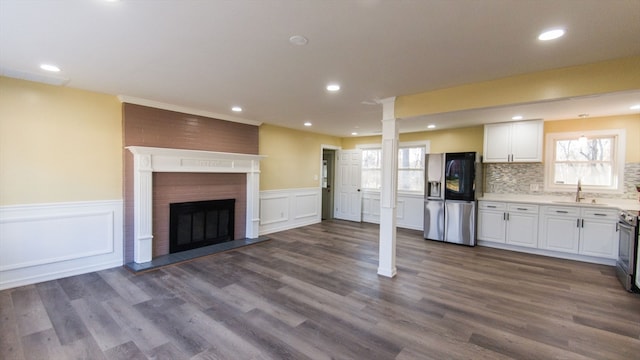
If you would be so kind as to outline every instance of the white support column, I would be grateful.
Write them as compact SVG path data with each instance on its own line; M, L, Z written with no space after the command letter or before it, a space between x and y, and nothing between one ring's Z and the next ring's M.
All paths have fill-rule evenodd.
M393 277L397 274L396 263L396 220L397 180L398 156L398 128L394 110L395 97L391 97L379 101L383 106L382 133L382 182L381 186L379 250L379 261L378 274L387 277Z
M259 215L259 186L260 182L259 177L260 170L259 165L259 160L252 160L251 170L246 174L247 178L246 187L246 218L246 237L251 239L259 237L259 224L260 220Z
M134 261L137 263L144 263L152 260L152 245L153 241L152 218L152 172L153 174L151 155L143 154L134 154L134 238Z

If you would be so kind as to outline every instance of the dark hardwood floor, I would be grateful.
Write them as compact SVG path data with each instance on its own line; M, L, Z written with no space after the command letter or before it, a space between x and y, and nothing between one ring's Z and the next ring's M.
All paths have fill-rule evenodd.
M332 221L270 235L270 241L136 275L122 267L8 290L0 292L0 359L425 359L640 359L640 295L624 292L611 267L543 257L480 247L471 248L422 240L421 232L398 229L398 275L393 279L377 276L378 230L377 225Z

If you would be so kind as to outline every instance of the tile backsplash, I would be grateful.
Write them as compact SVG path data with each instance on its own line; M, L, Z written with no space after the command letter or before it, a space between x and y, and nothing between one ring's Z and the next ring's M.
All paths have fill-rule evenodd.
M485 184L484 188L486 193L507 194L515 194L555 196L573 196L576 192L544 192L544 163L489 163L483 165ZM625 191L623 194L603 193L594 193L584 192L585 197L629 199L638 199L638 194L636 188L636 184L640 184L640 163L626 163L624 171L624 185ZM537 184L539 187L539 191L531 191L530 184Z

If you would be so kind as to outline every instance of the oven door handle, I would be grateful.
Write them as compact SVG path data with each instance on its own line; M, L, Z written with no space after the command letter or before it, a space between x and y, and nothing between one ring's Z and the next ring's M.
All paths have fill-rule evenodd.
M617 223L618 227L618 230L624 229L625 230L630 231L628 232L633 232L633 226L627 224L623 222L619 222Z

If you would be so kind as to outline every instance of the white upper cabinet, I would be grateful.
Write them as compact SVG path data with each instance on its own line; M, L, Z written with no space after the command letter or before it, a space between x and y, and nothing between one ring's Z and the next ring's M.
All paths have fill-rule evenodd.
M488 124L484 126L484 142L483 161L496 163L499 162L542 162L543 133L543 120L528 121Z

